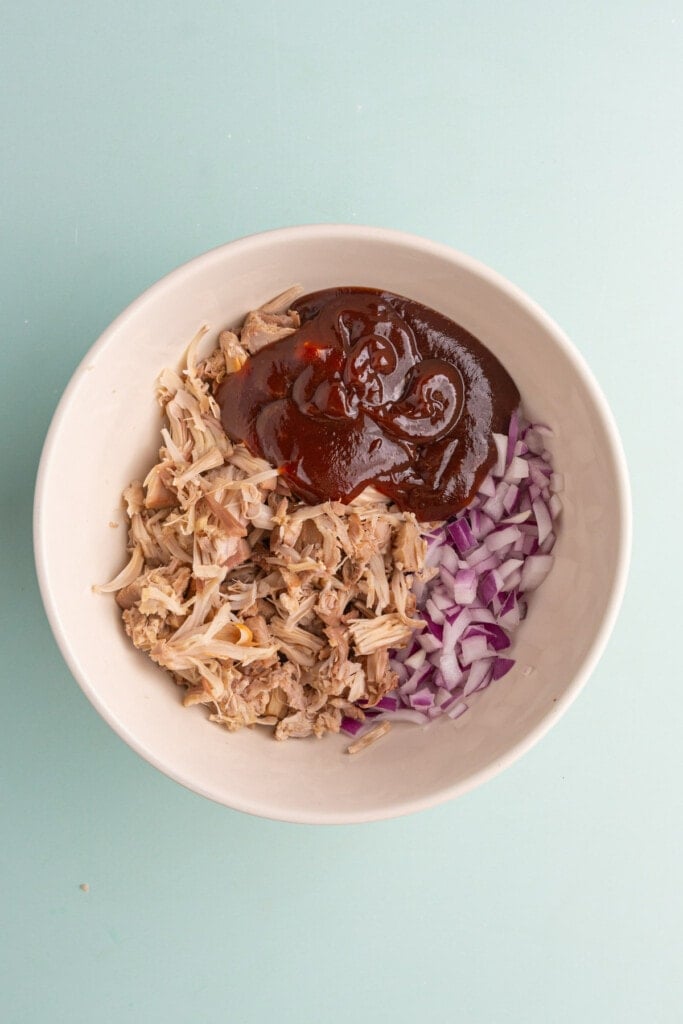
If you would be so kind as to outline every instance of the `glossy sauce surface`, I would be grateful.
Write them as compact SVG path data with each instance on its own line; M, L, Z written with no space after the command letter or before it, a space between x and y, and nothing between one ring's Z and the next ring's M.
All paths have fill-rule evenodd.
M450 517L470 501L497 456L492 432L507 432L510 417L520 400L515 383L494 355L466 330L439 313L412 300L372 289L338 287L303 296L293 306L301 316L301 328L291 335L264 348L249 358L240 371L226 378L216 392L226 433L279 468L295 494L312 503L333 499L348 502L370 484L425 522Z

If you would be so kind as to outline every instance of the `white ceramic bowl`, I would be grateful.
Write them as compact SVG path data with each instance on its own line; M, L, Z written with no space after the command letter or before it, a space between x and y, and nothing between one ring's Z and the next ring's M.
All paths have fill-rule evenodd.
M137 299L104 333L79 366L56 411L44 448L36 489L34 535L40 587L50 623L66 661L89 699L114 730L145 759L188 788L233 808L273 818L308 823L360 822L416 811L468 791L512 763L558 720L591 674L612 629L625 584L630 548L630 505L627 472L617 431L605 400L582 358L552 320L518 289L481 264L449 248L410 235L367 227L322 225L290 228L244 238L202 255L168 275ZM208 722L202 708L184 709L180 691L147 657L134 650L123 631L114 599L93 594L92 583L108 580L125 562L125 529L119 494L131 479L144 475L159 446L160 416L153 397L154 379L164 366L175 365L202 321L210 323L212 335L294 282L310 291L342 283L375 286L401 293L436 308L473 332L500 358L518 384L528 415L553 426L555 467L565 476L564 509L553 571L531 602L529 614L514 640L514 672L476 697L469 712L456 721L439 721L428 727L398 726L378 744L353 758L344 752L349 739L340 736L276 743L264 729L228 733Z

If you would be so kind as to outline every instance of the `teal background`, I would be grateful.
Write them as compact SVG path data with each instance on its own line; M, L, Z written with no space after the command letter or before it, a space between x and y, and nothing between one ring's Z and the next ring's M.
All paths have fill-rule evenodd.
M26 0L2 5L0 249L2 609L0 1017L9 1024L129 1022L464 1022L468 1024L632 1024L682 1021L681 775L680 566L681 311L683 256L683 5L679 2L378 2L127 2ZM60 394L79 360L110 320L150 283L192 256L235 237L280 225L324 221L367 223L406 229L455 246L492 265L535 297L567 330L598 376L620 424L634 484L635 540L629 591L607 652L582 696L553 732L509 771L463 799L410 818L365 826L318 828L277 824L228 811L185 791L136 757L95 714L63 664L42 611L31 559L31 501L41 444Z

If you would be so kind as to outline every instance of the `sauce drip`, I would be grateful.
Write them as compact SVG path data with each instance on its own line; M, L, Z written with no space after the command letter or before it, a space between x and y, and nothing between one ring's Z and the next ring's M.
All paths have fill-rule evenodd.
M301 327L293 334L260 350L219 386L217 397L226 434L279 468L294 493L312 504L330 499L348 502L370 484L422 521L445 520L468 504L497 457L492 432L506 432L511 414L519 403L519 393L512 379L494 355L470 333L441 314L413 300L375 289L338 287L303 296L293 306L301 316Z

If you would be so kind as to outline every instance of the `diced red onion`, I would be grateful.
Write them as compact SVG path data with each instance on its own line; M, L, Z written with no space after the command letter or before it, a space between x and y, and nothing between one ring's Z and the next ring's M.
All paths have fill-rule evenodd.
M503 528L497 528L485 539L485 545L490 552L495 552L505 547L509 544L512 545L518 540L521 534L518 528L512 524Z
M427 587L427 583L420 579L415 575L413 578L412 591L418 606L422 605Z
M555 545L556 538L554 533L550 533L541 545L539 545L538 552L540 554L549 554L553 549Z
M427 614L423 613L423 617L425 621L428 631L440 641L443 634L443 624L438 623ZM445 621L445 616L441 618Z
M446 591L445 587L440 587L433 590L431 600L436 609L442 613L442 614L453 609L453 600Z
M404 648L393 651L392 656L392 662L398 664L403 665L403 663L410 653L412 653L411 649L411 645Z
M522 545L521 553L526 556L534 555L538 548L538 542L536 537L532 535L525 535Z
M420 645L427 654L430 654L441 650L442 645L441 641L436 636L429 632L425 631L420 635L419 640Z
M506 582L510 575L522 567L524 563L523 559L512 557L510 557L500 564L498 568L498 572L503 582ZM509 586L504 589L509 589Z
M492 668L492 680L496 681L504 676L512 669L515 664L513 659L499 657L495 659Z
M472 606L468 609L470 623L492 623L496 621L495 617L492 611L488 608L477 606Z
M499 614L498 619L499 624L506 630L514 630L519 624L521 620L520 610L518 604L516 592L513 590L508 595Z
M562 503L557 494L564 484L561 474L554 473L545 439L549 431L544 425L525 426L514 413L507 436L495 434L496 462L471 503L454 520L434 530L428 538L427 566L439 569L436 578L426 583L416 579L412 589L426 627L409 649L393 653L390 663L398 678L398 689L381 700L394 704L396 711L381 702L367 713L384 719L425 722L444 714L454 719L468 709L463 697L478 691L509 674L515 659L500 656L511 644L509 633L524 619L528 605L519 595L540 586L554 562L550 552L555 542L555 522L562 512Z
M482 577L479 590L482 600L486 605L490 604L494 597L496 597L502 588L504 582L496 569L492 569Z
M519 485L511 483L508 490L505 495L503 502L504 511L509 515L515 507L518 499L519 491Z
M491 472L494 477L502 478L505 472L507 463L508 435L493 433L492 437L497 450L497 459L495 464L492 468Z
M445 703L451 701L452 695L450 691L443 687L438 687L435 696L435 707L442 708Z
M507 517L501 521L501 526L506 525L513 525L517 526L524 525L531 518L532 514L531 509L516 513ZM524 531L520 531L521 534Z
M434 706L434 694L428 686L421 687L409 696L409 702L412 708L416 710L425 710Z
M354 736L363 728L364 724L363 722L345 716L342 718L340 726L341 730L349 735Z
M554 555L530 555L527 559L522 570L521 579L520 590L524 592L535 589L543 582L552 567L554 560Z
M463 701L456 701L446 712L449 718L455 719L461 716L468 709L468 705Z
M463 667L468 667L486 657L488 650L488 644L485 636L468 636L460 641L460 647L461 653L460 657Z
M483 505L484 512L492 518L497 521L501 519L504 513L504 509L503 504L507 490L503 490L503 485L499 485L496 489L493 496L489 497Z
M492 671L492 658L484 657L472 664L463 692L463 696L466 697L480 688L485 681L489 682Z
M441 551L441 559L439 565L439 570L446 570L454 576L459 567L459 561L457 553L454 548L447 545L443 545Z
M501 558L501 554L496 552L497 553L490 554L489 557L477 563L475 570L478 576L482 576L494 569L496 569L500 563ZM503 553L505 553L505 549L503 549Z
M448 535L457 549L461 554L465 554L476 546L476 539L473 535L468 522L464 519L459 519L449 525L446 529Z
M515 446L517 442L519 431L519 415L517 410L514 410L511 416L507 437L506 460L505 462L506 468L509 467L513 458Z
M400 662L394 657L391 666L397 677L397 682L399 685L405 683L407 680L409 673L404 663Z
M548 483L548 478L536 462L529 462L529 474L532 482L532 486L538 489L538 493L539 495Z
M445 651L449 651L454 649L456 644L460 639L472 621L470 610L465 608L459 610L452 620L444 623L442 646Z
M439 670L442 676L444 687L450 691L461 685L464 679L464 672L460 665L455 649L448 651L444 649L439 662Z
M423 711L417 711L400 705L396 711L386 712L379 716L379 720L387 720L391 722L399 722L403 721L419 725L425 725L430 719L425 715ZM379 721L376 718L374 722Z
M412 670L416 670L422 668L426 661L426 652L421 643L419 649L407 658L405 660L403 665Z
M511 647L511 640L503 628L497 623L483 625L489 647L497 652Z
M494 529L495 525L494 520L479 509L473 509L470 513L469 517L471 526L471 531L477 541L481 540L485 537Z
M494 478L489 474L484 480L480 486L479 495L489 498L494 496L496 486Z
M475 570L471 568L458 570L454 578L454 582L452 592L454 602L459 605L471 605L476 598L478 578Z
M549 503L549 508L550 514L553 520L557 519L560 515L563 507L560 497L554 492L551 496Z
M431 628L433 624L442 625L445 620L445 616L439 607L435 603L431 598L426 601L426 610L428 614L426 618L428 628L433 632L436 632Z
M507 590L512 590L518 588L521 581L521 569L518 569L513 572L505 579L504 585Z
M402 694L410 694L415 692L421 683L427 679L431 673L433 667L429 664L417 669L412 673L406 681L399 689Z
M398 697L392 694L388 694L380 698L375 707L380 710L393 711L397 709L398 705Z
M546 503L539 498L532 502L532 507L538 528L538 539L540 545L552 531L552 519Z
M511 484L518 484L529 477L529 465L526 459L521 455L515 455L506 471L504 479Z
M468 567L474 568L481 562L483 562L490 557L490 553L485 542L479 545L467 558Z

